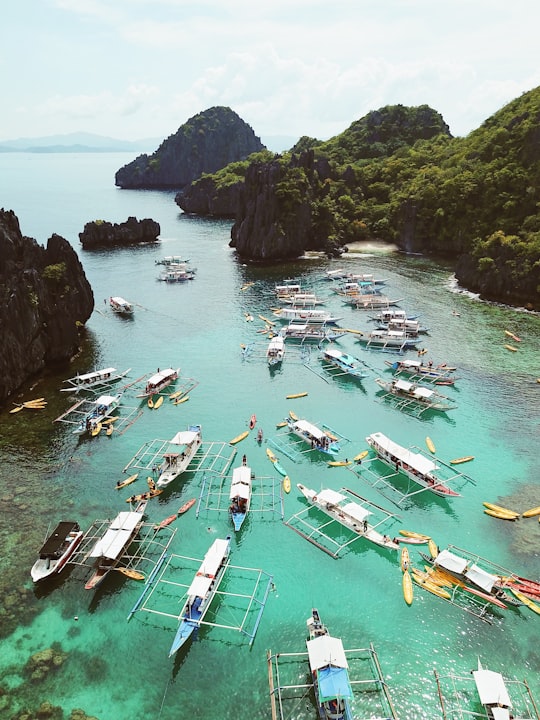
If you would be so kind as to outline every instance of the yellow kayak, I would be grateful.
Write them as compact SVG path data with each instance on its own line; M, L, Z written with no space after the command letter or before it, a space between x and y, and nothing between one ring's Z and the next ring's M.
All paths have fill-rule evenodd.
M121 567L114 568L115 569L131 579L140 580L144 580L145 576L141 573L135 570L129 568Z
M487 508L484 508L484 513L490 516L500 519L511 521L515 521L519 518L519 514L507 513L503 512L499 510L495 510Z
M474 456L464 456L459 458L451 460L450 459L450 464L454 465L463 463L468 462L474 459Z
M368 456L369 452L368 450L365 450L361 452L354 456L353 460L356 462L357 461L363 460L364 458Z
M120 489L130 484L136 480L138 476L138 473L135 473L123 481L117 483L116 488L116 489Z
M414 595L413 590L413 585L411 576L408 570L403 573L402 580L402 586L403 594L405 601L409 606L412 604Z
M428 543L428 547L431 557L434 559L438 556L439 552L437 545L433 539L429 537Z
M291 487L291 482L289 476L285 476L283 479L282 483L283 489L285 493L290 493Z
M169 394L169 399L172 400L173 400L181 396L183 392L182 390L177 390L179 391L176 391L170 395Z
M295 411L290 410L289 412L289 416L293 421L297 421L298 420L298 416L293 412Z
M425 441L428 448L430 452L434 454L436 451L435 445L434 444L432 440L429 436L427 436Z
M150 396L148 399L147 404L149 408L153 408L154 406L153 396Z
M410 565L410 557L409 552L407 547L403 547L401 550L400 561L401 568L403 572L407 572Z
M505 334L517 342L521 342L521 338L518 337L518 336L507 330L504 330Z
M511 587L509 588L514 595L514 596L535 613L540 614L540 605L536 603L527 596L521 592Z
M276 428L281 428L286 426L287 424L286 420L276 424Z
M540 506L536 506L538 507L532 508L522 513L523 517L527 518L532 517L536 517L534 516L540 515Z
M487 502L484 502L483 504L485 508L497 512L499 512L504 515L511 515L517 517L521 514L510 509Z
M247 430L242 433L234 438L230 441L229 440L229 444L233 445L239 443L249 435L249 430Z
M341 466L347 466L352 464L351 460L345 459L347 460L337 461L329 461L327 462L328 466L332 466L336 467Z
M277 460L277 458L270 448L266 448L266 452L267 456L272 463L275 463Z
M90 435L93 437L97 436L101 431L102 427L102 426L101 422L98 422L90 431Z
M109 424L106 429L106 434L107 436L111 436L114 430L114 426L113 424Z
M292 399L304 397L308 395L308 393L306 392L302 392L300 393L290 394L286 396L286 399Z
M186 396L177 399L172 402L176 405L181 404L189 400L189 395L184 395Z
M153 406L153 409L157 409L162 405L163 401L163 396L159 396L157 400L155 402Z
M120 418L118 417L120 416L111 416L113 417L109 417L101 421L102 423L102 425L107 425L113 423Z
M508 350L513 352L517 352L517 348L511 345L507 344L505 344L504 347Z
M427 542L431 539L430 536L412 531L405 530L402 529L398 531L402 536L407 537L419 539L421 539Z
M417 584L433 594L445 599L451 599L451 594L438 585L431 581L423 578L417 574L413 572L413 579Z

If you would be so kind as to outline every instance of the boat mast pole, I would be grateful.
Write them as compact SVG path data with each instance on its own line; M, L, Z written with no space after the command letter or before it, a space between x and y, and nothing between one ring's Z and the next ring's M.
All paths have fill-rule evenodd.
M540 720L540 715L533 696L532 694L529 686L526 679L523 682L526 688L533 707L535 713L538 720Z
M448 719L446 712L442 693L440 685L439 676L436 669L434 669L434 673L437 685L439 699L441 706L443 717L444 720Z

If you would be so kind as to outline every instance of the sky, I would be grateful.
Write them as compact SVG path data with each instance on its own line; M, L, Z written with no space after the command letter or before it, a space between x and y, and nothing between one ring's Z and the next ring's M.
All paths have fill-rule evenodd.
M397 103L410 106L427 104L442 114L453 135L465 136L508 102L540 84L540 1L530 0L271 0L14 0L3 7L0 29L0 78L1 82L0 141L84 131L125 140L168 137L191 117L217 104L232 108L263 139L268 136L313 137L323 140L338 134L372 110Z

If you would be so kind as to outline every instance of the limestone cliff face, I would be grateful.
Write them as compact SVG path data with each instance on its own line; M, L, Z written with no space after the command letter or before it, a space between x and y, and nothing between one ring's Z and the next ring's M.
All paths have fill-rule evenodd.
M182 188L197 179L204 173L213 173L232 162L243 160L253 153L262 150L264 146L251 128L233 111L227 107L213 107L189 119L175 134L166 139L152 155L143 154L117 171L115 178L116 185L122 188Z
M461 286L479 294L482 299L489 300L516 306L523 306L530 310L540 311L540 268L536 265L530 268L526 278L521 278L518 283L513 275L514 259L511 255L505 256L503 251L497 258L488 264L479 263L478 258L468 253L463 254L458 258L455 271L456 278Z
M5 403L9 396L33 375L56 363L69 360L78 351L80 326L89 319L94 307L93 293L77 255L67 240L55 234L50 237L46 249L29 237L22 236L17 218L13 212L1 209L0 214L0 335L2 342L0 353L0 404Z
M317 237L314 227L312 212L313 187L330 176L330 168L327 161L315 161L313 151L307 151L298 156L293 156L287 166L278 159L268 163L252 163L247 170L244 186L244 193L240 196L235 223L232 228L230 246L235 248L241 257L252 260L279 260L299 257L307 250L323 249L332 254L332 248L328 247L327 238ZM299 172L301 187L297 193L288 193L287 199L281 191L285 185L290 189L290 170Z
M79 239L85 249L99 248L123 245L130 245L148 242L155 242L160 234L160 225L155 220L149 219L138 220L134 217L129 217L127 221L119 224L102 221L93 221L85 224L83 232L79 233Z

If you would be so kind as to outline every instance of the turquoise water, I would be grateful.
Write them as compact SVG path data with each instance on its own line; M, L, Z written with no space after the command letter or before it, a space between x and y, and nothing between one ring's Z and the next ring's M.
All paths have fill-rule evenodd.
M368 330L366 313L344 306L321 275L339 262L313 258L281 266L244 266L229 247L230 223L188 217L179 212L172 192L121 191L113 187L114 171L125 163L125 155L0 155L0 205L17 213L23 233L43 242L55 231L75 246L94 290L96 309L88 324L82 352L69 367L40 380L22 394L23 399L45 395L49 406L39 413L0 414L0 463L2 639L0 685L8 690L7 718L46 699L70 712L76 706L101 720L186 717L213 718L236 717L239 697L255 718L270 717L266 652L304 651L305 622L313 605L348 649L374 644L400 719L441 717L432 668L466 674L481 657L490 668L518 678L526 677L539 699L538 617L526 609L501 611L492 626L416 588L413 606L404 604L398 559L360 539L336 561L282 524L280 513L252 514L232 544L232 564L262 569L273 576L274 584L252 647L239 633L210 627L174 659L167 658L175 627L174 621L139 611L128 623L127 616L142 586L115 574L93 595L83 589L87 573L75 567L44 588L34 588L28 572L50 523L75 518L85 529L97 518L114 517L143 479L118 493L114 487L130 457L148 440L168 437L194 423L203 425L203 441L228 441L246 429L253 412L266 440L258 447L254 432L237 447L236 465L244 453L257 476L273 477L265 451L267 440L284 437L276 426L291 410L313 422L326 424L347 438L341 456L351 457L365 448L367 434L380 430L401 444L423 446L429 434L442 461L473 454L476 459L462 468L475 481L463 487L463 496L450 502L421 495L397 507L348 468L329 468L323 458L302 457L297 463L278 453L292 480L292 492L284 497L285 520L304 508L295 483L315 488L346 486L399 515L388 534L404 528L431 534L442 548L450 543L479 553L524 576L540 578L540 525L535 518L508 524L483 514L483 500L522 510L540 504L537 464L540 399L540 322L538 316L485 303L453 291L450 267L422 258L375 251L345 256L338 265L388 278L388 295L404 299L402 307L418 314L431 331L424 343L430 359L459 366L457 387L441 389L458 403L456 411L420 419L404 414L382 400L374 378L389 375L383 362L392 356L365 349L348 333L338 347L364 360L370 375L363 382L327 376L314 351L306 367L301 351L288 348L282 369L270 374L263 357L267 344L258 315L270 316L274 283L296 276L328 298L326 306L344 316L343 327ZM69 407L70 400L57 391L64 377L106 365L131 369L131 379L167 366L181 367L182 374L199 382L186 404L165 403L158 411L147 410L124 434L79 441L64 424L51 422ZM77 237L87 221L99 218L119 222L131 215L155 218L162 226L158 246L95 252L83 252ZM213 540L232 532L226 513L192 511L177 520L172 552L201 559ZM190 474L178 480L148 507L148 521L158 522L201 491L202 476ZM193 282L175 285L158 284L155 260L170 254L186 255L199 270ZM63 663L43 679L31 681L25 665L32 654L52 646L67 654ZM138 304L132 321L112 316L103 300L118 294ZM506 328L523 338L516 354L504 349ZM315 718L315 709L303 701L294 710L294 718ZM124 404L139 407L132 389ZM218 621L230 621L227 602ZM302 392L308 396L288 401L285 395ZM357 717L367 715L358 702ZM412 545L412 561L421 564Z

